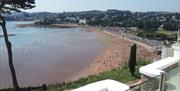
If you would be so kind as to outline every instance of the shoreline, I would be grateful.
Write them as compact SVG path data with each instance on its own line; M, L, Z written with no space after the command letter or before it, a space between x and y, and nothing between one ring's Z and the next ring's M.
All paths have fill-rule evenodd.
M143 43L129 39L120 37L109 32L106 32L96 28L90 28L90 30L96 33L98 38L98 41L100 41L102 45L102 49L101 51L93 61L84 69L79 73L70 79L72 81L79 80L77 79L88 77L88 76L98 74L105 71L109 71L113 69L121 68L124 64L128 62L130 53L130 47L134 44L136 43L138 48L137 49L137 59L146 59L152 61L156 58L158 57L153 51L152 47Z
M51 24L47 25L39 24L32 23L30 24L17 24L16 27L24 28L29 27L42 27L55 28L76 28L80 26L77 24Z

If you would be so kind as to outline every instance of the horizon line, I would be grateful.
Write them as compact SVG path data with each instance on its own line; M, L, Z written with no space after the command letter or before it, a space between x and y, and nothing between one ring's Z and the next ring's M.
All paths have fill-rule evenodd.
M159 12L172 13L180 13L180 11L167 11L163 10L165 11L157 10L158 11L154 10L140 11L127 10L115 9L110 9L102 10L98 9L100 10L96 9L91 9L93 10L81 10L77 11L79 10L75 11L58 11L60 12L52 11L34 11L22 10L22 12L35 13L44 12L53 13L57 13L70 12L68 13L73 12L71 13L76 12L81 12L94 11L105 11L112 10L125 11L129 11L133 13L140 12L141 13L154 12Z

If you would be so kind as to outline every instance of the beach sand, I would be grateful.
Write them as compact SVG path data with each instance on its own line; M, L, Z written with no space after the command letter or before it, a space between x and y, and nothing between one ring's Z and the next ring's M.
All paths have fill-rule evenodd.
M90 64L82 71L77 75L70 80L78 80L79 78L86 77L90 75L98 74L99 73L105 71L107 71L121 67L126 63L128 62L130 53L130 49L132 45L136 43L137 45L137 58L142 59L152 60L158 57L153 51L152 47L149 46L143 43L136 41L124 38L120 38L116 36L111 35L106 33L101 30L95 28L91 28L91 32L92 31L96 33L98 37L98 42L99 40L103 47L101 51L97 56L94 61Z

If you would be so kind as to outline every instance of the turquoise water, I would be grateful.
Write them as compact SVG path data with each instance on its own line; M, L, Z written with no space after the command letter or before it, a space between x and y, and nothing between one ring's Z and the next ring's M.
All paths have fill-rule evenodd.
M19 82L21 86L29 86L29 85L33 86L40 85L44 83L54 83L58 82L67 81L77 74L83 69L88 66L89 63L93 61L96 56L97 56L101 49L101 45L98 41L97 39L97 35L93 32L87 31L84 30L86 29L76 28L67 29L65 28L61 29L43 28L27 27L29 28L20 28L16 27L16 24L20 24L29 23L31 22L8 22L7 25L8 32L11 34L15 34L17 36L9 36L10 39L12 43L13 49L13 51L14 63L18 79ZM9 70L7 57L6 50L3 37L0 37L0 88L4 88L13 86L12 85L10 72ZM0 33L1 35L2 31L0 28Z

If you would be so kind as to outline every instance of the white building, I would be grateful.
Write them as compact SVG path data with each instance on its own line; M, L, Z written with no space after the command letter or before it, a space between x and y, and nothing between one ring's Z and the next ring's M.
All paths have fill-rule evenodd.
M86 24L87 23L86 19L80 19L79 22L79 24Z

